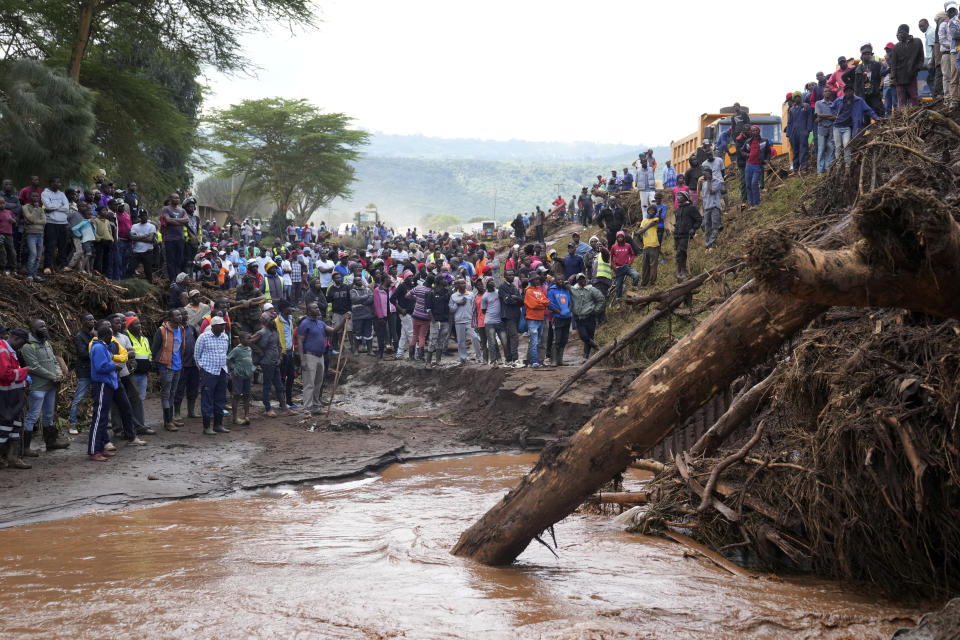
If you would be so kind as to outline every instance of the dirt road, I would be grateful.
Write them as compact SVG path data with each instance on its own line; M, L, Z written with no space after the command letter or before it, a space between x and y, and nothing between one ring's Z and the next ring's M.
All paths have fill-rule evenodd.
M576 431L589 418L600 398L623 386L623 374L611 375L601 371L546 415L538 415L538 404L574 368L496 369L474 365L426 370L421 363L379 361L361 355L352 361L329 418L290 417L266 418L254 407L250 426L231 427L232 433L204 437L200 420L186 420L186 427L175 433L162 431L157 397L148 396L146 421L158 431L157 436L145 436L147 447L129 447L118 442L118 455L107 462L91 462L86 455L86 431L72 438L71 448L30 458L33 470L0 472L0 527L71 516L89 511L108 510L191 497L218 497L257 487L348 477L398 461L445 455L460 455L489 450L537 449L554 438Z

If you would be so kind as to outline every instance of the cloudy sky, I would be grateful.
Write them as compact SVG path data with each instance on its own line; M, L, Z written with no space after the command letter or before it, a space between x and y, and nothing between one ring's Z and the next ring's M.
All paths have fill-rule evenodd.
M246 53L259 68L254 77L210 75L208 107L226 106L246 98L277 96L308 99L325 110L347 112L363 129L395 134L547 141L587 141L651 145L666 144L693 131L699 115L738 100L755 111L778 111L786 90L799 89L820 70L831 72L839 55L857 56L861 43L871 42L877 51L894 38L898 24L907 22L914 34L921 16L931 20L942 4L875 0L866 11L849 2L807 0L801 13L793 5L756 0L725 3L690 0L683 2L578 2L563 0L487 0L469 3L434 0L321 0L318 4L322 24L308 32L275 28L244 37Z

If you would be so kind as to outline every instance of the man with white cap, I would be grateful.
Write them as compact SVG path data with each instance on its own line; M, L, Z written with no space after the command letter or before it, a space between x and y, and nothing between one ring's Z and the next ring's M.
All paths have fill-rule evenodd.
M204 317L209 313L212 308L208 301L202 299L200 290L196 289L191 289L188 294L189 303L185 307L188 316L184 319L186 323L198 329Z
M201 334L195 344L194 357L197 365L200 369L203 384L201 402L202 419L205 435L230 432L222 424L226 399L228 372L226 364L229 345L229 338L226 332L226 323L222 316L213 316L210 321L210 330Z

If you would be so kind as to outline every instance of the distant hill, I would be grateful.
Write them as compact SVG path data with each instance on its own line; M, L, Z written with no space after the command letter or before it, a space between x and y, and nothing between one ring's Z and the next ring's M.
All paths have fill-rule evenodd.
M511 219L519 212L532 211L537 204L546 209L556 196L558 182L562 196L568 199L584 185L592 184L597 174L608 176L612 169L621 170L648 147L581 142L567 143L450 139L376 134L356 167L357 180L353 186L353 197L348 201L336 200L327 211L315 213L315 219L341 220L370 203L376 204L384 219L398 226L418 226L423 217L438 213L451 214L465 220L476 217L492 218L496 192L496 215L501 222ZM669 158L669 147L654 147L654 154L660 164Z

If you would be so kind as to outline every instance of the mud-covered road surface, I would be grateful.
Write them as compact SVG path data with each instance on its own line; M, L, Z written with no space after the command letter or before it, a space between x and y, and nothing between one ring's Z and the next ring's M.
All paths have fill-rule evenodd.
M106 462L91 462L86 455L86 430L71 438L71 448L48 453L35 441L41 457L30 459L33 470L0 470L0 527L66 517L92 511L116 509L191 497L217 497L252 488L349 477L399 461L500 450L537 450L548 442L577 431L610 392L625 386L631 376L597 371L589 383L576 386L552 411L540 414L539 403L575 368L507 369L473 365L425 369L422 363L379 361L364 355L351 359L329 416L263 417L256 401L251 405L251 426L233 426L225 420L232 433L204 436L200 419L187 419L185 428L173 433L162 430L156 395L147 396L147 422L158 431L143 448L117 443L118 454ZM329 397L329 380L323 396Z

